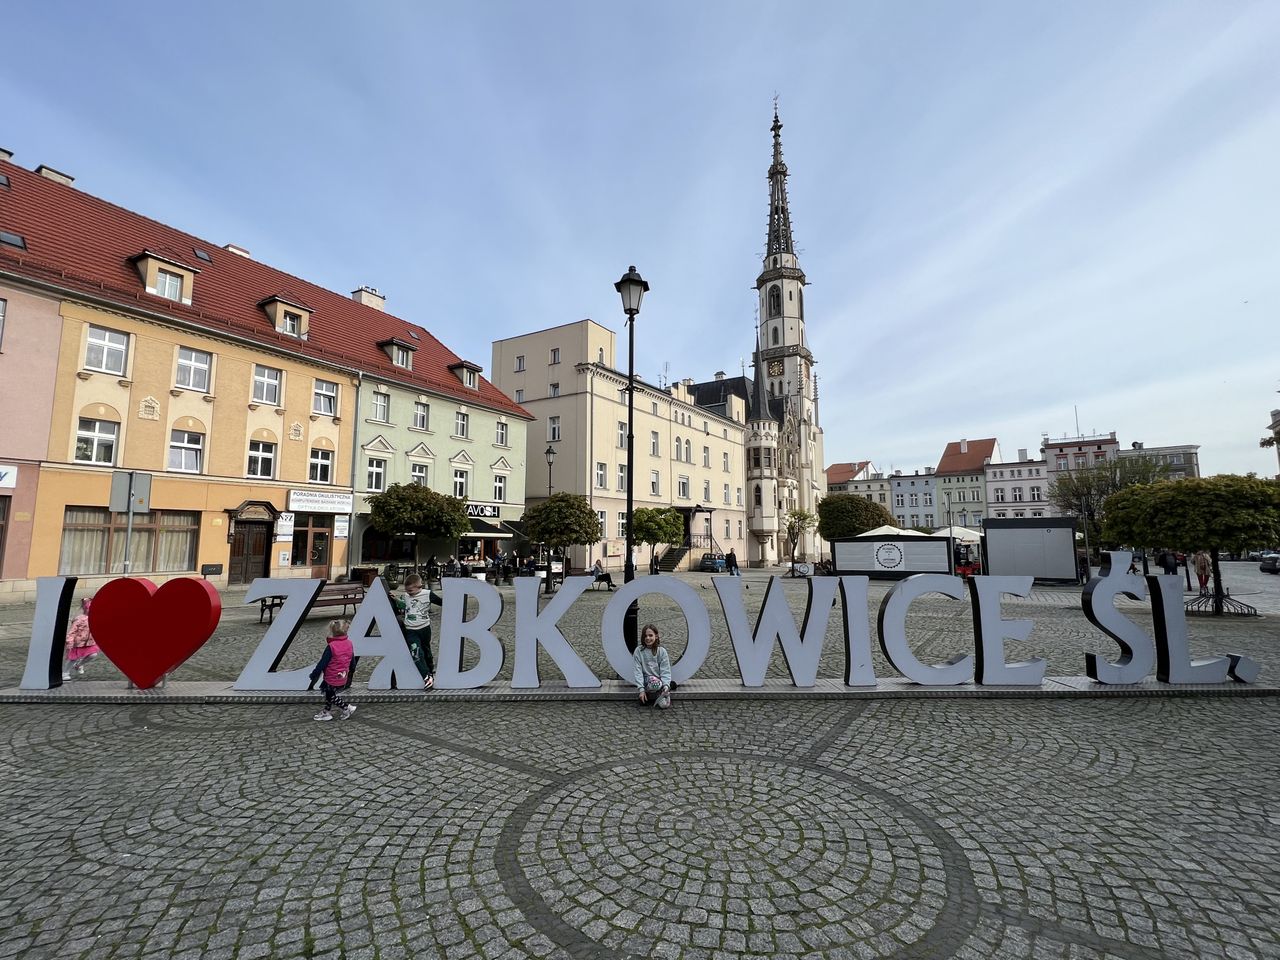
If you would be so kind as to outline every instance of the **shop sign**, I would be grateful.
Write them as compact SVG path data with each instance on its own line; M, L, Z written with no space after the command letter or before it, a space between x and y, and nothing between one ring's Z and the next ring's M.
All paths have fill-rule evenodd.
M1043 685L1046 660L1011 660L1005 644L1026 642L1034 625L1030 619L1004 619L1000 605L1004 596L1030 596L1032 577L917 574L898 582L881 601L877 619L878 645L891 666L909 681L934 688L967 684L1033 688ZM516 580L514 641L509 644L492 632L503 614L504 598L494 586L476 579L452 578L444 582L435 686L439 689L473 689L495 682L510 648L514 656L511 685L514 689L538 689L540 654L554 662L570 688L599 688L602 683L561 632L558 622L594 581L589 575L565 578L559 591L541 607L539 578ZM1190 653L1180 577L1127 575L1130 553L1115 551L1081 593L1082 609L1091 623L1117 645L1111 655L1084 654L1086 676L1101 685L1137 685L1152 675L1167 685L1256 681L1262 668L1240 653L1193 659ZM845 686L864 689L876 688L867 610L869 579L863 575L806 579L808 598L799 626L777 576L770 579L754 625L749 623L741 578L720 576L712 580L744 688L762 688L777 644L796 687L814 687L831 617L843 642ZM101 587L90 613L90 626L108 658L139 687L150 686L197 650L217 628L221 601L208 581L174 580L158 588L142 578L120 578ZM630 678L633 660L623 641L623 620L629 606L648 594L663 595L681 608L689 630L685 651L672 668L672 679L681 684L695 676L709 653L712 633L707 605L692 585L673 577L645 577L620 586L602 612L599 635L608 664L621 677ZM259 578L246 591L244 603L279 597L283 605L233 687L241 691L306 690L311 667L276 670L326 581ZM373 580L348 627L357 655L380 658L368 681L368 689L413 688L421 682L382 580ZM971 602L975 647L936 664L918 659L907 640L906 618L913 601L930 592ZM76 577L43 577L38 580L36 613L22 689L49 689L61 685L62 648ZM1154 637L1114 605L1118 596L1151 601ZM174 640L174 623L183 623L182 636Z
M466 515L470 518L499 519L500 515L500 510L499 506L492 504L484 504L467 502L465 505Z
M349 513L353 510L354 494L344 493L310 490L290 490L288 496L288 509L295 512L326 513Z
M16 488L19 467L8 465L0 464L0 489L12 489Z
M275 537L276 541L291 541L294 533L295 525L295 513L291 512L281 512L276 520Z
M350 520L349 516L343 515L335 516L334 525L334 539L345 539L349 537L349 524Z

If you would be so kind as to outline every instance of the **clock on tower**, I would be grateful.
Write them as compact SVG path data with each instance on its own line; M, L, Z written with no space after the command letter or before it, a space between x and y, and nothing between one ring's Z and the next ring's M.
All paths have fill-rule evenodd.
M767 368L768 375L772 377L782 376L784 372L784 365L783 361L779 359L769 361Z

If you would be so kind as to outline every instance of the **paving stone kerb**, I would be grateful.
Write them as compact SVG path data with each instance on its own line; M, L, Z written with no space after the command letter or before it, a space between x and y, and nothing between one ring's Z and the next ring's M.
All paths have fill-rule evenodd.
M1003 606L1006 618L1028 618L1036 624L1026 644L1009 644L1010 659L1037 656L1046 658L1048 676L1083 676L1087 650L1114 658L1117 646L1091 625L1081 611L1079 587L1037 587L1029 599L1006 597ZM1227 564L1233 594L1258 607L1265 615L1258 618L1188 618L1192 655L1207 656L1228 652L1244 653L1262 665L1261 684L1280 681L1280 578L1259 573L1255 564ZM241 593L226 593L221 623L213 637L169 678L173 681L234 681L268 628L258 622L258 605L243 605ZM973 630L969 600L955 601L933 594L916 602L906 624L912 646L922 660L936 662L973 650ZM562 632L594 673L603 679L616 677L605 659L600 642L600 620L609 592L587 590L560 622ZM712 629L710 653L698 674L699 680L739 682L737 664L709 574L682 574L707 601ZM33 607L28 605L0 608L0 688L16 688L24 667ZM640 622L657 622L673 658L684 651L684 618L678 607L663 598L649 597L640 604ZM279 668L290 669L313 664L323 650L329 612L309 616ZM819 671L820 679L837 681L843 677L844 658L839 609L832 612ZM503 585L504 613L494 630L508 649L496 686L509 692L514 628L514 589ZM888 681L898 676L875 644L875 616L880 600L893 584L872 580L866 613L873 638L873 662L877 677ZM744 600L749 621L753 623L763 598L768 572L750 570L744 579ZM798 620L802 617L806 586L803 580L782 579L781 585ZM1151 619L1148 604L1122 600L1120 606L1150 633ZM790 679L780 648L775 648L767 674L772 681ZM563 678L554 662L543 652L539 658L540 677L551 685ZM90 668L92 679L124 679L110 664L99 661ZM474 648L468 644L465 666L474 665Z

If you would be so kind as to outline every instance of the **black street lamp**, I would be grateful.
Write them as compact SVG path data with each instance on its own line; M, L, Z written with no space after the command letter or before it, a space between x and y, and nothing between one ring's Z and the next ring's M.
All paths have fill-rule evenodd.
M634 408L634 337L635 319L639 312L644 294L649 290L649 285L637 272L632 264L629 269L615 285L615 289L620 295L628 329L628 362L627 463L626 468L627 476L625 527L625 545L624 582L631 582L635 577L633 527L634 493L634 437L633 430ZM624 640L629 651L635 651L637 644L637 605L633 603L628 606L624 619Z
M555 448L549 444L544 454L548 468L548 499L552 494L552 468L556 453Z

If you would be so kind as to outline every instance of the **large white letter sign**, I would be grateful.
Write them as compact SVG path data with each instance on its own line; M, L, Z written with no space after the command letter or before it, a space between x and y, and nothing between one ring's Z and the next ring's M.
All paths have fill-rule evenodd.
M843 625L846 658L845 673L845 685L875 686L877 682L871 657L871 643L869 623L867 615L869 576L841 576L838 581L843 610Z
M975 638L975 682L980 685L1015 685L1038 686L1042 684L1047 662L1041 658L1010 663L1005 660L1004 640L1026 641L1033 627L1033 621L1026 619L1006 620L1001 617L1001 597L1005 594L1021 597L1029 597L1034 579L1029 576L980 576L969 579Z
M763 686L776 639L781 644L783 656L795 686L813 686L816 680L821 651L838 583L834 578L825 577L806 579L807 593L802 627L798 631L778 577L770 577L754 631L748 627L742 596L742 580L737 577L721 577L713 580L723 611L744 686Z
M439 647L435 685L436 689L465 689L479 687L493 681L501 670L505 659L505 646L491 631L503 612L503 597L492 585L470 578L452 578L443 582L443 602L440 620ZM464 670L463 639L473 640L481 652L477 664L469 670ZM475 597L478 605L476 616L470 621L465 619L467 596Z
M538 609L541 580L534 578L518 578L515 583L516 609L515 652L512 687L521 689L538 688L540 684L538 665L538 649L540 644L560 669L570 688L598 688L601 682L573 649L558 627L558 621L595 579L588 576L566 577L557 592L542 610Z
M1154 644L1138 625L1121 614L1114 606L1115 596L1122 595L1134 600L1146 600L1147 588L1141 576L1126 574L1132 555L1124 551L1104 552L1099 577L1091 579L1082 592L1082 609L1089 621L1118 644L1122 650L1120 656L1112 663L1093 653L1086 653L1086 673L1094 681L1107 684L1138 684L1152 672L1155 661Z
M645 595L659 595L667 597L680 607L687 624L687 640L684 652L672 665L672 681L680 685L692 678L704 662L710 647L710 618L705 604L691 585L678 579L663 576L638 579L622 585L611 598L604 611L601 624L603 649L610 666L629 685L633 680L633 654L627 650L623 633L623 623L628 607Z
M892 666L908 679L924 685L954 685L967 682L973 678L973 656L957 654L941 665L924 664L912 652L907 641L905 626L906 616L911 603L924 594L935 592L954 599L961 599L964 595L964 582L958 577L940 574L915 574L899 582L882 600L878 616L878 630L881 649Z
M319 579L278 579L256 578L244 596L244 604L251 604L267 598L284 597L284 603L238 678L233 685L233 689L271 691L307 689L312 665L288 671L276 672L277 667L296 636L311 605L326 581ZM317 650L316 661L321 656Z
M1165 683L1221 683L1226 681L1229 664L1227 657L1217 656L1206 659L1191 660L1181 578L1175 575L1165 576L1152 575L1146 578L1151 596L1156 648L1156 678Z
M39 577L37 581L37 601L26 665L20 687L24 689L54 689L62 684L62 664L67 624L74 590L78 577Z
M349 628L349 637L352 642L354 653L359 656L380 656L381 660L374 669L368 682L368 689L421 689L422 679L410 653L382 578L375 578L356 611ZM371 633L374 626L379 630L376 635Z

